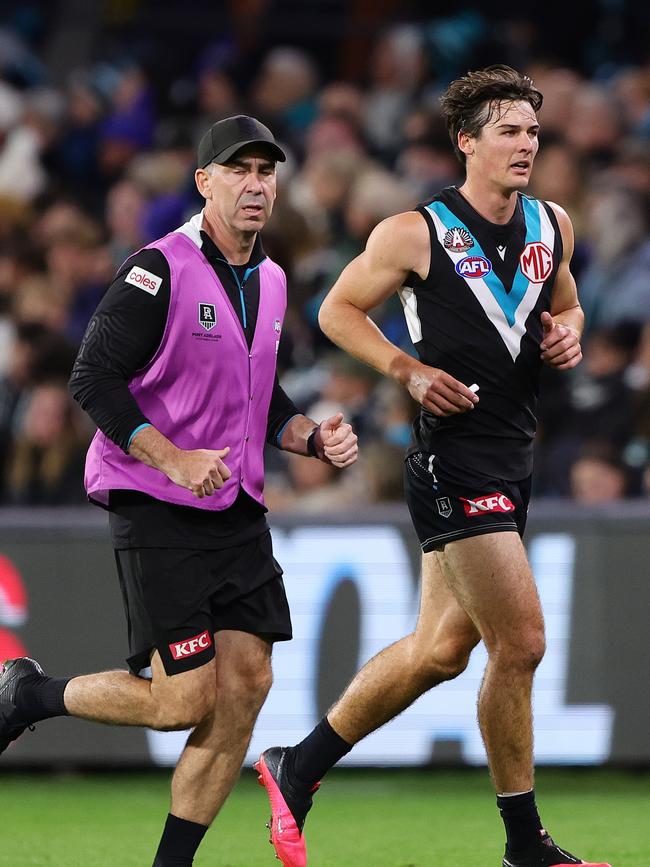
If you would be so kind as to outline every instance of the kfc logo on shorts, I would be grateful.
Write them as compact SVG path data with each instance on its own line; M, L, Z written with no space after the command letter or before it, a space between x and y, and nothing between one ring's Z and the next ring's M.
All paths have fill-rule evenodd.
M202 633L192 638L182 641L169 644L169 648L174 660L179 660L197 654L211 647L212 641L210 633L207 630Z
M134 266L125 279L125 282L138 287L142 289L149 294L156 295L162 283L162 278L140 267Z
M551 251L543 242L533 242L526 245L520 257L520 267L522 272L527 279L533 283L543 283L549 276L552 270L553 262L553 256Z
M500 492L473 498L458 498L463 502L465 514L469 516L473 516L486 513L505 513L514 511L515 507L509 498Z

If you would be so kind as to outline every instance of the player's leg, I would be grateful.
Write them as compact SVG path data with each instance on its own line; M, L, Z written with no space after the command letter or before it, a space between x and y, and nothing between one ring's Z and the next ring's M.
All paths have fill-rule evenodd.
M535 672L545 650L543 615L534 579L519 535L514 532L501 532L467 538L446 545L441 561L448 584L481 633L488 653L488 661L478 700L479 722L498 799L498 804L506 827L507 843L503 867L565 867L583 862L556 846L543 829L535 802L533 771L532 685Z
M152 664L153 677L150 681L119 670L64 679L47 677L32 660L9 662L0 678L0 751L29 725L52 716L68 714L89 720L118 725L143 725L158 729L184 729L197 724L210 713L214 702L214 649L211 612L203 601L206 583L212 581L205 553L173 549L131 549L116 551L116 562L126 610L131 654L128 661L134 673Z
M250 740L255 722L272 684L271 656L272 644L260 636L227 630L216 633L216 700L213 712L192 732L174 774L172 785L172 814L209 825L217 814L237 780Z
M479 720L496 789L500 792L520 792L532 787L533 781L531 693L534 673L543 656L545 648L543 616L536 587L521 540L516 532L502 532L472 537L448 544L440 556L447 580L459 602L479 629L488 653L488 662L479 697Z
M203 835L225 801L237 778L247 749L256 719L271 685L271 648L274 641L291 639L291 622L281 571L273 557L270 534L265 535L245 545L208 555L213 571L220 577L210 601L211 615L215 633L216 655L215 681L216 701L213 712L191 735L175 772L172 784L172 805L158 851L155 866L189 864Z
M448 587L440 566L437 552L423 554L420 608L415 631L381 651L362 668L327 714L330 725L348 743L353 745L409 707L418 697L441 682L455 678L466 668L471 652L481 638L477 630Z
M69 714L82 719L116 725L144 726L158 730L183 730L197 725L212 714L215 698L214 679L215 663L214 659L196 669L171 675L166 673L159 652L154 651L151 661L152 679L141 678L124 671L118 671L79 676L69 681L64 694L65 705Z
M276 747L265 751L256 765L271 800L271 839L285 867L302 867L306 862L306 849L302 831L306 815L311 806L313 793L321 777L352 748L353 744L397 715L428 689L459 674L466 667L471 651L479 640L478 632L447 586L434 552L423 556L420 610L415 631L379 653L362 668L328 714L306 738L293 748Z
M215 684L217 696L213 712L196 727L189 737L173 776L171 806L155 858L154 867L178 867L192 864L192 859L208 828L220 810L238 778L255 722L271 685L271 642L255 635L232 631L221 631L215 635L216 652Z
M146 726L161 730L178 730L196 725L211 712L214 701L214 660L197 669L171 677L165 674L157 650L152 657L152 680L135 676L125 671L113 671L62 679L46 676L34 661L26 658L6 661L0 676L0 753L29 726L52 717L69 715L83 719L116 725Z

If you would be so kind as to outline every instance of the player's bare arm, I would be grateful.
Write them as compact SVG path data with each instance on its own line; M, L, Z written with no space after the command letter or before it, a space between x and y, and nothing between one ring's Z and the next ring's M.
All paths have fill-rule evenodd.
M308 446L309 439L313 433L314 456L341 469L357 461L358 453L357 437L349 423L343 421L343 413L337 413L319 424L305 415L294 416L286 425L282 433L280 444L282 450L302 455L311 455Z
M216 450L201 449L193 450L182 450L177 447L153 426L149 426L139 431L134 437L129 448L129 454L149 466L161 471L174 483L189 490L199 499L209 496L222 487L231 476L231 472L223 460L229 454L229 447Z
M542 352L541 357L544 362L561 370L573 368L582 360L580 341L584 324L584 315L579 302L575 280L570 270L570 262L574 247L574 237L573 228L569 217L561 207L553 203L549 203L555 212L561 232L563 244L563 256L558 271L552 295L550 313L544 312L542 318L544 333L540 348Z
M478 397L466 386L442 370L425 365L401 350L386 338L367 314L386 300L402 286L408 274L414 272L423 278L427 276L430 265L430 246L428 230L424 218L416 212L407 212L385 219L371 232L365 251L347 266L324 301L319 314L319 323L323 331L331 340L350 354L403 385L417 402L435 415L444 416L469 410L478 402Z

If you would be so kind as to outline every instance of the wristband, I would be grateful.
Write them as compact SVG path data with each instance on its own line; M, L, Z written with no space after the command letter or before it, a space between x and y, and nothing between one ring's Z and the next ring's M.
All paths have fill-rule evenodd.
M307 439L306 444L307 451L307 455L313 457L318 457L316 447L315 438L319 428L318 426L312 430Z

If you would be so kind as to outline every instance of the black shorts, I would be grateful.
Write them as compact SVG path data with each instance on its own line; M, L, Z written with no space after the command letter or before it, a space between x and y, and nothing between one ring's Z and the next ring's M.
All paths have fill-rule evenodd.
M292 636L291 620L280 567L273 555L271 537L269 531L245 544L217 550L205 550L166 548L130 548L115 551L118 572L126 613L130 654L127 663L135 674L149 666L152 652L158 649L167 675L172 675L196 668L209 662L215 655L214 632L229 629L262 635L272 641L289 640Z
M438 457L419 451L406 456L404 487L407 504L423 553L443 549L446 543L486 533L516 531L522 536L525 529L531 486L531 477L514 482L483 475L451 465Z

